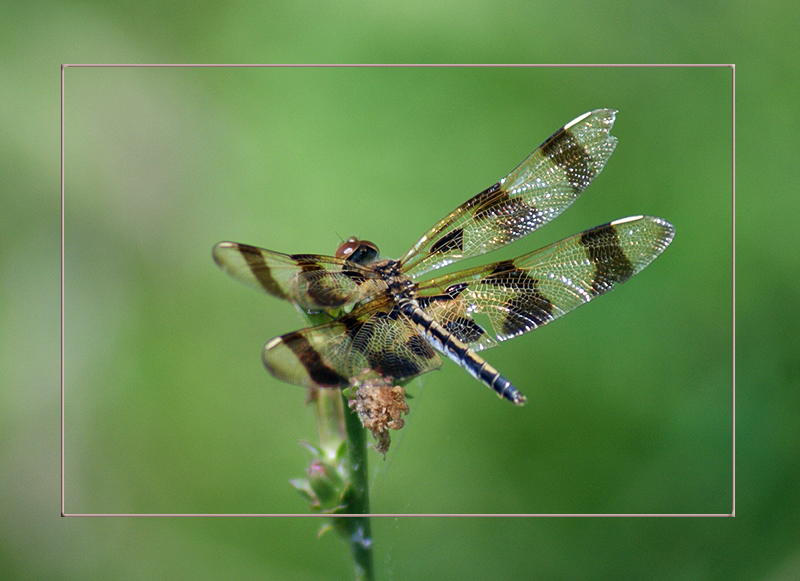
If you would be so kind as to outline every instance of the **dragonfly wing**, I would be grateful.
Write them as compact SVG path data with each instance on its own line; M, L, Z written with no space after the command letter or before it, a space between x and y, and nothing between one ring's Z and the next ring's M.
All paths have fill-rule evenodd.
M408 275L413 278L456 261L480 255L520 239L557 216L570 205L601 171L616 147L617 139L609 134L615 120L616 110L600 109L582 115L557 131L506 177L464 203L435 225L411 248L401 260Z
M496 344L483 328L472 319L472 314L482 314L489 318L495 340L506 340L539 327L566 314L632 278L660 255L674 238L673 226L661 218L638 216L623 219L599 226L513 260L504 261L442 276L421 284L421 291L431 296L424 299L428 310L444 326L457 322L455 335L476 351Z
M378 293L386 287L368 266L364 266L339 258L321 255L302 254L290 255L271 251L253 246L232 242L220 242L213 249L214 260L223 270L241 282L279 298L293 302L303 310L310 312L340 308L363 300Z
M262 354L265 366L275 377L290 383L307 387L345 387L367 370L375 370L383 376L398 381L406 380L441 366L441 360L429 343L421 336L412 322L386 302L378 309L375 300L330 323L307 328L272 339L265 346Z

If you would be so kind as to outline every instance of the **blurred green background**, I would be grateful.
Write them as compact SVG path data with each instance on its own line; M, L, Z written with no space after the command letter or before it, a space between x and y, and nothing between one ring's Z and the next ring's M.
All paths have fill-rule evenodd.
M491 258L510 258L608 220L641 213L659 215L676 225L676 241L651 267L622 288L556 323L485 353L530 398L524 409L503 403L453 364L411 383L412 411L385 461L371 452L370 479L374 513L731 513L732 507L732 68L549 68L67 68L65 75L65 510L69 513L301 513L308 507L287 482L302 474L309 457L297 442L314 438L314 419L301 389L277 383L262 368L258 354L266 339L302 326L292 307L240 285L214 266L209 251L219 240L234 240L286 252L332 253L341 239L354 234L377 242L386 256L398 256L446 212L503 176L558 127L591 108L616 107L619 147L594 185L557 221ZM41 4L6 3L0 19L4 211L0 271L3 323L0 569L13 579L203 578L347 579L352 566L344 544L332 534L316 538L321 520L300 518L59 518L59 67L60 63L287 62L737 62L737 439L736 518L505 519L374 518L376 568L379 579L501 578L590 579L796 579L800 574L797 323L797 257L784 251L798 209L791 188L798 117L789 5L532 3L276 5L218 4L194 13L190 4Z

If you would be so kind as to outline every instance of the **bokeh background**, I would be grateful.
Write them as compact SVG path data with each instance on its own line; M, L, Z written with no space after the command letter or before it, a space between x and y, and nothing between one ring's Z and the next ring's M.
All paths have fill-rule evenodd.
M613 68L164 68L68 68L65 73L65 512L70 513L306 513L307 505L287 483L302 474L309 457L297 442L314 438L314 419L301 389L277 383L262 368L258 354L266 339L302 326L292 307L240 285L217 269L209 256L214 242L229 239L287 252L332 253L341 238L354 235L376 241L386 256L398 256L443 214L506 174L547 136L574 117L598 106L620 109L614 132L621 144L596 182L560 219L491 258L510 258L608 220L643 213L665 217L677 227L675 242L650 268L616 291L554 324L485 353L530 398L524 409L507 405L451 364L412 383L412 412L384 462L373 452L370 473L372 508L376 513L729 513L733 510L732 435L732 69L727 67ZM333 6L219 4L191 13L188 5L7 4L0 22L4 203L0 272L3 324L0 567L13 579L202 578L339 579L351 576L345 545L332 534L315 537L322 521L308 518L61 518L59 358L59 65L63 63L283 62L604 62L737 63L737 466L735 518L382 518L373 520L378 578L796 579L800 571L798 470L797 257L787 252L797 209L791 193L798 66L788 60L789 5L617 3L613 7L516 3L371 5L349 2Z

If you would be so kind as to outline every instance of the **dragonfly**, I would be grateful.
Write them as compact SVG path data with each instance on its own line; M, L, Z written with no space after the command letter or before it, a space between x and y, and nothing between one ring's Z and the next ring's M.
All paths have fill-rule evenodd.
M558 130L504 178L467 200L429 229L399 260L382 259L375 243L353 237L341 244L333 256L310 254L286 254L235 242L219 242L213 249L213 259L225 272L242 282L291 303L304 314L325 316L322 323L270 339L263 348L262 359L267 371L284 382L310 388L349 388L368 371L397 385L442 366L442 355L459 365L503 399L522 406L526 397L479 353L553 321L632 278L661 254L674 238L674 227L664 219L644 215L622 218L585 231L519 257L428 278L422 276L456 262L482 255L517 241L555 218L576 200L602 170L618 143L610 133L618 111L602 108L584 113Z

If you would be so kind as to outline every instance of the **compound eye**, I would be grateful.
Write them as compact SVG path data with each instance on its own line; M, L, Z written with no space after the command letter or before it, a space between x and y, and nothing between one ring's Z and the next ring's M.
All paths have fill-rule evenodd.
M345 259L349 257L358 247L361 242L355 237L350 237L347 241L341 244L338 248L335 254L335 257Z
M357 263L362 264L367 264L376 260L379 256L379 252L378 248L374 243L364 240L360 240L354 237L352 237L339 246L335 254L335 257Z

